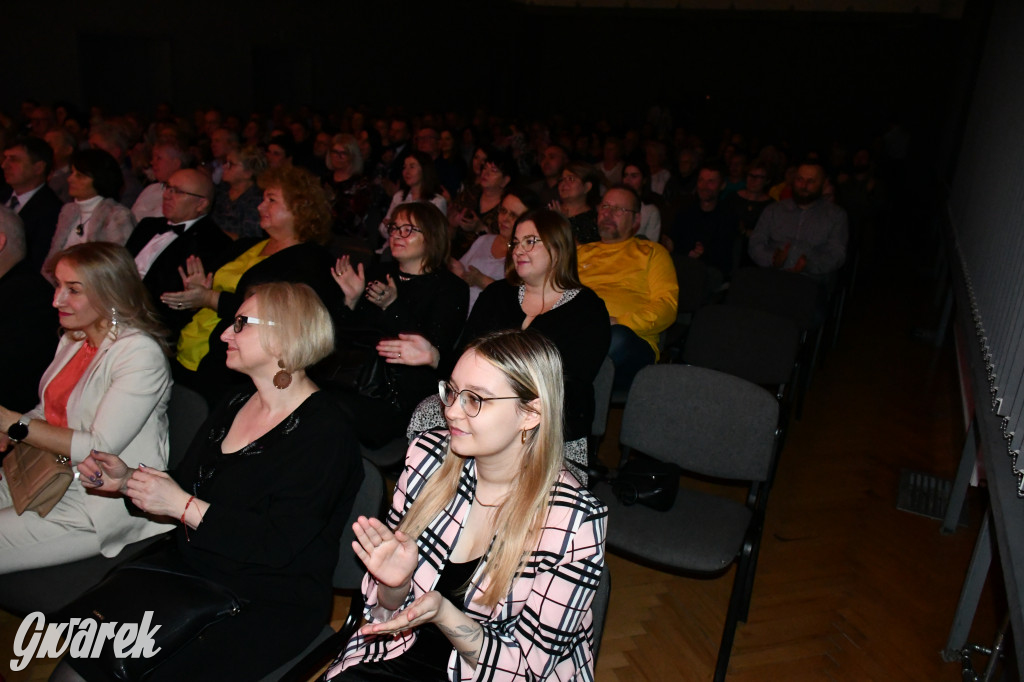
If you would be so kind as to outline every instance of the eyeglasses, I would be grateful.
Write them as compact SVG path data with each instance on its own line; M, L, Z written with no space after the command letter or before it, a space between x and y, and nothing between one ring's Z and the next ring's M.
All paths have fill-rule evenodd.
M389 236L393 236L397 232L401 238L409 238L413 231L422 233L421 229L411 224L405 224L399 225L394 222L388 222L386 225L387 232Z
M519 399L519 396L494 397L484 398L474 392L467 389L456 391L448 381L441 380L438 385L439 396L443 404L447 407L454 405L456 398L458 398L462 409L468 417L472 418L478 416L485 402L494 400L511 399Z
M262 320L258 318L248 316L238 315L234 318L233 330L236 334L241 332L247 324L275 326L275 322Z
M350 153L346 150L331 149L329 154L336 156L346 156Z
M634 214L638 211L605 203L598 206L598 213L602 212L611 213L617 217L624 213Z
M522 214L513 211L509 209L502 205L499 205L498 211L501 216L511 217L514 220L519 218Z
M536 244L544 241L540 238L535 236L528 236L521 240L513 238L508 244L509 251L513 251L521 245L524 252L528 252L532 251Z
M187 191L164 182L162 185L163 192L170 192L171 194L176 196L185 195L206 199L204 195Z
M566 174L560 178L559 182L566 182L570 183L581 182L580 178L572 174Z

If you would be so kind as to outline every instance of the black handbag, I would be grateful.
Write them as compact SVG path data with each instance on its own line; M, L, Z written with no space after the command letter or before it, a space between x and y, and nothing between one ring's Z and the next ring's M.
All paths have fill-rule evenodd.
M244 607L244 602L229 589L203 577L168 566L138 560L116 568L105 579L59 612L57 622L66 622L71 618L91 618L100 622L143 624L147 610L152 612L151 625L154 656L117 658L112 640L105 643L97 659L76 660L71 665L82 674L91 668L118 682L143 681L149 673L212 625L236 614Z
M635 454L619 471L612 485L613 492L620 503L626 506L641 504L659 511L667 511L673 506L679 487L680 468L674 464L666 463L643 454Z
M336 335L338 339L335 351L308 371L311 378L323 387L331 387L354 393L364 397L388 402L398 408L398 399L394 368L376 352L376 345L382 334L377 330L361 328L341 328Z

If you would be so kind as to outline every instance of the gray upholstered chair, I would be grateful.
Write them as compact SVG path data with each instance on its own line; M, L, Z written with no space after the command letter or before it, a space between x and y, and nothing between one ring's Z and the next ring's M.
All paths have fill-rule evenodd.
M346 620L337 632L328 626L298 655L264 678L262 682L303 682L311 678L340 651L362 621L363 603L361 585L366 569L355 556L352 546L355 536L352 526L358 516L381 517L384 511L385 489L383 476L375 463L363 457L364 479L353 503L352 510L341 535L339 547L339 559L334 571L333 584L335 590L350 595L351 601Z
M663 513L643 506L625 506L616 499L610 484L599 484L594 491L609 507L609 550L674 573L711 577L721 576L735 560L738 564L721 641L714 680L719 681L725 677L737 623L747 618L774 454L779 405L771 392L742 379L709 369L682 365L653 365L641 369L632 385L624 411L621 434L625 458L633 450L678 466L685 472L745 485L747 492L745 501L681 486L672 509Z

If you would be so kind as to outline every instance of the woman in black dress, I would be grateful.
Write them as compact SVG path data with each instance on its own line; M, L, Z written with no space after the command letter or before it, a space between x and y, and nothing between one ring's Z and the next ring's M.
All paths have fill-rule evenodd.
M131 469L117 456L95 452L78 466L83 484L96 490L122 494L144 512L180 520L173 545L145 562L193 573L226 587L247 603L238 614L214 624L164 662L146 680L259 679L300 653L329 620L332 606L332 579L341 531L362 478L358 447L335 403L307 377L304 369L327 355L333 347L333 327L327 311L311 288L301 284L270 283L253 288L222 338L228 344L227 365L251 378L251 385L219 405L198 432L180 466L172 473L146 468ZM87 679L95 679L92 660L67 658L62 675L70 665ZM145 609L146 595L126 594L125 599L137 599Z

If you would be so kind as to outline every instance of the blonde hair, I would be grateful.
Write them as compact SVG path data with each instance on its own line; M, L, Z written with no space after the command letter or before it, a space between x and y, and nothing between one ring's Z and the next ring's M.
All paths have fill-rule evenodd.
M269 354L279 357L288 371L304 369L316 363L331 353L334 348L334 328L330 315L319 297L311 287L302 283L272 282L254 286L248 290L246 298L257 296L259 300L259 316L275 324L271 326L263 324L257 326L261 346Z
M122 326L139 330L153 338L167 354L171 352L166 338L168 333L154 307L148 291L142 282L133 258L123 246L108 242L87 242L66 248L55 256L54 263L65 262L74 268L82 283L84 291L91 305L110 325L115 319L117 324L109 330L114 333ZM73 338L77 340L85 337L84 332L69 331Z
M520 411L540 413L539 425L527 432L522 455L522 467L507 496L498 507L494 519L494 528L503 531L495 535L482 578L490 576L490 584L480 600L483 605L493 607L508 594L536 546L548 513L553 488L563 466L563 442L562 410L564 394L562 362L557 348L541 334L527 330L508 330L484 336L469 344L464 353L474 352L502 372L510 388L519 399L516 406ZM464 459L451 452L450 443L443 464L427 483L400 524L398 528L412 537L418 537L428 525L457 495ZM539 410L530 404L539 400Z

